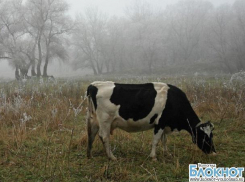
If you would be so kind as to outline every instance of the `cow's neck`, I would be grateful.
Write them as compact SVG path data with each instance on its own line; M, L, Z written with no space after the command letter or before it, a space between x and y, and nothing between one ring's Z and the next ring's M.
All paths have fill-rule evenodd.
M188 117L186 120L186 124L187 126L185 128L190 134L192 137L193 142L196 143L196 138L197 132L196 127L201 124L201 122L197 116L196 117L196 113L195 116L191 117Z

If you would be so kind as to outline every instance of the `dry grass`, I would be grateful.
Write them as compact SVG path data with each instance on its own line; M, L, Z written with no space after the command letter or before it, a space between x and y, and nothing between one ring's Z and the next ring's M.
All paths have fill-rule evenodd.
M149 158L152 136L152 131L130 134L120 130L115 131L112 137L112 149L118 158L116 162L108 161L101 143L97 138L94 144L93 153L94 159L86 159L86 144L87 144L85 119L86 105L79 107L90 80L60 80L56 82L46 82L30 81L25 83L9 82L0 84L0 181L186 181L188 177L188 164L193 163L216 163L219 167L245 166L245 134L245 87L243 83L230 84L228 78L199 78L175 77L163 78L151 77L121 78L113 78L113 80L126 83L138 83L154 81L166 82L180 87L185 91L195 110L202 120L210 120L215 123L214 140L219 155L215 157L203 154L191 141L189 134L185 132L169 135L168 140L169 151L164 153L161 143L158 147L158 162L154 162Z

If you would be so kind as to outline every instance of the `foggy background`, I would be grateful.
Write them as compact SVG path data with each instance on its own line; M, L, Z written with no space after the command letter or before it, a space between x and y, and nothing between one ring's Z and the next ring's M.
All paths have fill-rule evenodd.
M152 0L79 0L24 0L0 0L0 78L23 78L27 76L46 76L53 75L57 77L79 76L91 74L211 74L234 73L245 69L245 0L239 0Z

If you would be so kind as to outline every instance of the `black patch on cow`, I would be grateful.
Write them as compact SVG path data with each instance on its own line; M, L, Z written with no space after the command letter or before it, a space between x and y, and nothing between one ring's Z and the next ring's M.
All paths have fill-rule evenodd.
M87 96L89 96L93 99L92 100L96 111L97 107L97 103L96 96L98 92L98 88L92 85L89 85L87 89Z
M161 117L159 120L159 126L156 126L154 133L156 134L160 128L163 129L167 126L171 128L172 132L175 129L179 130L179 131L183 129L188 131L192 136L193 132L195 136L195 128L196 126L200 121L198 117L191 106L184 92L182 91L178 88L174 86L170 85L168 85L169 87L167 95L167 99L166 103L165 108L162 113Z
M154 124L153 123L158 116L158 114L155 114L150 120L150 124Z
M119 84L115 83L115 85L112 96L111 95L110 101L116 105L120 105L119 114L120 116L126 120L131 119L135 121L145 118L152 110L153 107L155 103L155 100L157 93L154 87L153 83L141 84Z

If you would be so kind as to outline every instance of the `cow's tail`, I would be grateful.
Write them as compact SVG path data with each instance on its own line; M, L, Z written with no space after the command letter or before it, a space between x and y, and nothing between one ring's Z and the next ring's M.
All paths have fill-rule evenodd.
M87 110L87 118L86 123L87 121L87 130L88 140L88 145L90 140L89 139L91 135L92 130L91 125L91 118L93 106L91 97L92 96L88 95L88 91L87 94L87 101L88 105Z
M94 113L94 109L93 102L91 98L91 96L86 96L88 97L87 100L88 107L87 108L87 123L88 127L91 127L88 125L92 125L91 124L90 122L92 121L90 121L93 113Z
M95 118L91 118L94 117L96 117L95 110L96 110L95 106L96 100L97 88L92 85L90 85L87 90L86 94L87 98L87 128L88 140L87 153L87 157L89 158L91 157L91 153L92 145L94 138L92 135L92 126Z
M93 105L91 95L89 93L89 88L86 93L87 99L87 121L86 119L87 123L87 126L88 132L91 131L91 125L90 121L93 110Z
M90 118L91 116L91 115L95 113L95 106L94 102L96 102L96 97L97 91L95 91L95 87L92 85L90 85L87 90L86 94L87 96L88 111Z
M92 131L90 130L92 130L92 126L90 125L92 125L91 120L92 117L95 117L95 104L96 100L97 88L92 85L90 85L87 90L86 94L87 98L87 106L88 104L87 111L87 128L88 136L90 136Z

